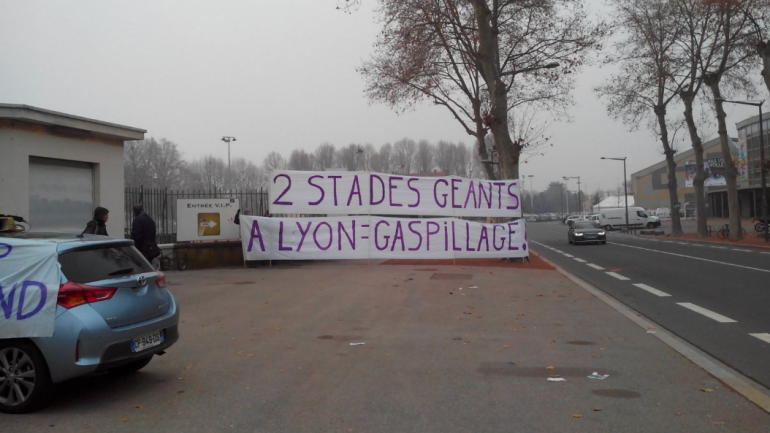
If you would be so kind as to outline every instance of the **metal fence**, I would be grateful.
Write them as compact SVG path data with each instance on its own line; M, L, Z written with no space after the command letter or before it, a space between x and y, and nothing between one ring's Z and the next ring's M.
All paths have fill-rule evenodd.
M125 191L125 219L126 223L125 234L129 236L134 217L132 210L135 204L142 204L146 213L152 217L156 224L157 230L156 240L159 244L176 242L177 212L177 200L197 198L238 199L242 212L249 210L254 215L261 216L265 214L268 209L268 193L265 189L245 190L215 190L211 191L199 190L183 190L153 189L141 187L136 188L127 187Z

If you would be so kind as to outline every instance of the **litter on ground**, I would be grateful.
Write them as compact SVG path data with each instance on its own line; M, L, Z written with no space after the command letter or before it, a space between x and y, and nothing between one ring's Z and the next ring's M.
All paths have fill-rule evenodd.
M598 372L593 372L592 375L588 376L587 377L591 379L603 380L609 377L609 374L603 375L598 374Z

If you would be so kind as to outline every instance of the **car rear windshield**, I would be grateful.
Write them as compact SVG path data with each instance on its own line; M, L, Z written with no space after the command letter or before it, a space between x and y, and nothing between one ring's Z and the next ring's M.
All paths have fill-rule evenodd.
M86 249L81 249L65 252L59 255L59 262L66 278L70 281L83 284L147 272L155 271L147 261L133 246L106 246Z

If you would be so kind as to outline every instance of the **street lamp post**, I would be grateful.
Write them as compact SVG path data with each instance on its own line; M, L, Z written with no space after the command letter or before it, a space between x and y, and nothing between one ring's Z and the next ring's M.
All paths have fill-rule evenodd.
M578 211L581 215L583 211L581 196L581 187L580 176L575 176L573 177L564 177L562 178L566 181L569 179L577 179L578 183Z
M627 188L626 163L626 157L610 158L605 157L601 157L601 159L606 160L616 160L623 161L624 173L624 198L626 221L626 229L628 229L629 225L628 208L627 197L628 199Z
M762 194L762 216L764 224L764 238L765 242L770 242L770 221L768 221L768 204L767 183L766 176L768 168L764 164L765 160L764 145L763 116L762 106L764 101L759 102L739 101L726 100L722 98L714 98L719 101L744 105L756 106L759 110L760 152L760 171Z
M231 141L236 141L235 137L228 136L224 136L221 140L227 143L228 147L228 172L230 169L230 145Z

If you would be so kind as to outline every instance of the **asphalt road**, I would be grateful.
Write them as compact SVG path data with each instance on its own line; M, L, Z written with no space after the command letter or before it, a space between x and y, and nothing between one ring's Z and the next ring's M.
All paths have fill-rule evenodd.
M705 245L701 243L672 241L663 238L626 236L615 232L607 232L607 244L570 245L567 240L567 227L558 222L528 224L528 235L534 251L619 300L728 365L765 386L770 387L770 257L770 251L743 247Z

